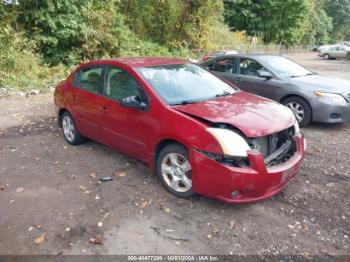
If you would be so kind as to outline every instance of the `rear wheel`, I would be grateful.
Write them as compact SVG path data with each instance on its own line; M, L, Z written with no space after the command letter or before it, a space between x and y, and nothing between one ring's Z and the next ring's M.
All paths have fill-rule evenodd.
M284 105L291 109L295 116L300 126L303 127L307 125L311 122L312 116L312 111L310 106L307 101L302 98L294 96L286 99L283 102Z
M161 150L158 155L156 163L156 168L157 174L163 185L166 189L168 191L174 195L181 198L188 198L194 195L194 193L192 190L192 168L190 163L188 150L184 147L178 144L170 144Z
M67 111L63 113L61 117L61 124L64 136L67 142L72 145L77 145L82 143L85 142L86 138L80 134L80 133L71 114Z

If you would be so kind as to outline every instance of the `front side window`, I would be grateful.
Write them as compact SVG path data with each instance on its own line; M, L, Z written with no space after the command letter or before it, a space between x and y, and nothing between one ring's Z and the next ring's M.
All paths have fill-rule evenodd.
M237 92L237 90L211 73L196 65L188 63L189 64L179 64L156 66L150 67L138 68L139 72L145 79L166 102L171 105L191 103L205 100L221 96L231 95Z
M135 96L142 101L144 99L144 95L140 86L134 78L127 72L119 68L115 67L108 67L106 71L104 82L103 94L106 96L115 100L120 100L128 97Z
M262 65L255 61L250 59L248 59L242 58L244 59L240 59L239 70L240 68L240 74L245 75L254 76L258 77L260 72L268 72Z
M82 89L95 93L99 93L100 79L101 79L102 71L102 67L92 67L94 68L89 68L81 69L77 74L74 82L76 86Z
M214 67L214 71L222 72L227 73L234 73L234 60L229 58L227 58L225 59L217 60Z

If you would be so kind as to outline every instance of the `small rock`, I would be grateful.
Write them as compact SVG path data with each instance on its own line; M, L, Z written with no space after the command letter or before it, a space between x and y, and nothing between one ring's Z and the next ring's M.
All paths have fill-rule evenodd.
M24 188L22 187L20 187L15 190L17 191L15 192L20 193L24 191Z

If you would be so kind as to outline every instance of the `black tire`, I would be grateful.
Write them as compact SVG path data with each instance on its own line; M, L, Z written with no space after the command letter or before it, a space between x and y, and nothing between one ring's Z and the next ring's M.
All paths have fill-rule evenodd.
M180 198L189 198L196 194L192 191L192 184L190 188L190 189L185 192L179 192L170 187L165 180L165 179L162 174L162 170L161 168L163 160L170 154L174 153L182 156L190 163L188 150L183 146L179 144L174 143L167 146L162 149L158 154L156 161L156 173L166 190L172 194ZM192 169L186 173L186 177L188 178L190 177L192 183Z
M61 125L64 137L68 144L69 143L71 145L78 145L84 143L86 140L87 139L83 136L82 136L77 127L75 123L74 119L71 114L67 111L63 113L60 119L61 123ZM65 119L70 119L71 123L72 123L72 127L74 130L74 136L71 137L71 138L67 136L64 130L64 123Z
M330 55L327 53L323 55L323 59L326 60L331 60L332 59Z
M312 110L308 102L304 99L300 97L294 96L290 97L286 98L288 99L283 100L282 104L288 107L290 106L287 106L291 103L296 103L300 105L303 109L304 111L304 115L301 121L298 121L300 127L304 127L308 125L311 122L312 118Z

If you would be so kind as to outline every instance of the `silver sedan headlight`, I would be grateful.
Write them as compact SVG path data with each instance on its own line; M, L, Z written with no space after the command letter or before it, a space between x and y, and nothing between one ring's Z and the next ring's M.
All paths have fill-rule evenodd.
M347 101L346 100L343 96L339 94L331 93L316 91L315 94L317 97L317 98L326 102L335 104L340 105L346 105Z

